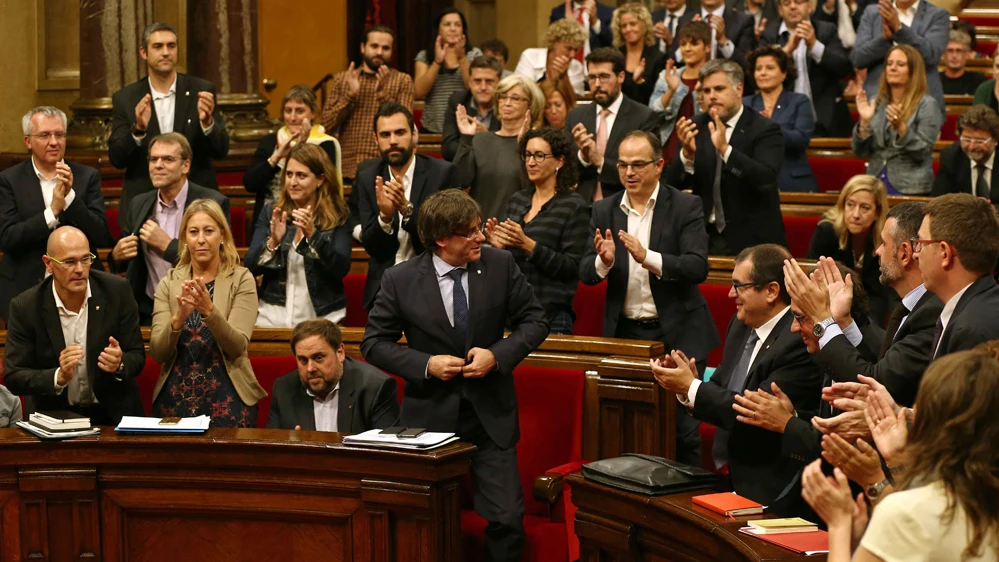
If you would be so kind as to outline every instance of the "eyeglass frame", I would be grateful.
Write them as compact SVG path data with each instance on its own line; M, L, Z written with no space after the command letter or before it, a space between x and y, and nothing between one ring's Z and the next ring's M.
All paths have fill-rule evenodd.
M794 321L798 322L799 326L803 326L803 321L808 319L808 316L804 314L799 315L794 313L792 309L791 313Z
M617 75L615 74L601 74L597 75L589 74L585 77L586 81L591 83L596 82L604 83L605 84L613 82Z
M634 169L635 172L639 172L647 168L651 164L657 163L660 159L655 160L632 162L629 163L618 160L615 164L617 169L622 172L627 172L628 168Z
M146 159L148 163L155 164L162 160L164 164L170 165L175 163L184 161L184 157L178 157L170 155L166 156L157 156L147 155Z
M46 253L45 256L47 257L52 261L69 270L75 269L77 265L83 265L87 267L91 266L97 261L98 257L92 253L90 253L79 260L72 260L62 261ZM90 263L85 263L82 261L88 257L90 258Z
M54 138L58 141L64 141L68 137L67 132L63 131L61 132L34 134L29 135L30 137L47 143L50 139Z
M486 234L486 223L480 223L480 225L467 234L463 233L457 232L452 233L452 236L457 236L462 237L469 241L473 240L477 233L481 233L485 238Z
M526 162L530 159L537 163L542 163L549 158L556 158L554 154L550 153L544 153L539 151L534 153L526 152L521 155L521 159ZM538 155L542 156L538 159Z
M990 138L985 139L971 138L962 136L958 138L960 142L965 143L972 145L983 146L987 145L990 142L994 141L996 139Z
M515 103L524 102L528 102L529 98L525 97L517 96L504 92L505 93L496 94L496 98L497 104L501 103L508 100Z
M748 287L752 287L757 288L758 286L756 283L750 282L741 283L733 280L732 283L732 287L737 295L739 292L739 290Z
M946 242L946 240L938 239L917 239L915 236L909 239L910 247L911 245L913 253L920 253L926 245L941 243Z

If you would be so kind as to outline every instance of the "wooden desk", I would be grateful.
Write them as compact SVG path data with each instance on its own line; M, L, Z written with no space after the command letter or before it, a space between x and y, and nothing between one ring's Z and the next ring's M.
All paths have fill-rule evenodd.
M573 502L578 508L575 518L575 531L581 542L581 562L668 561L676 560L713 562L744 561L825 561L825 555L807 557L737 532L750 519L767 518L759 515L731 520L692 504L691 497L711 491L698 491L658 497L649 497L612 488L586 480L578 473L568 476Z
M257 561L290 560L382 561L395 560L452 561L461 559L459 481L470 465L471 445L458 443L427 453L391 452L342 446L339 434L250 429L211 429L206 436L119 436L107 428L99 437L44 443L18 429L1 429L0 434L0 560L40 560L58 562L73 560L213 562L223 560Z

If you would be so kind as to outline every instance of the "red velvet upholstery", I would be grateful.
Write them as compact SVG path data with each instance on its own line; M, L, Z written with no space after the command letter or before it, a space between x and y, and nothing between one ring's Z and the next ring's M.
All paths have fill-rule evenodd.
M245 209L238 207L230 207L230 224L233 235L234 242L237 248L243 247L247 247L248 243L246 238L247 230L247 219Z
M101 187L122 187L123 183L123 178L102 178L101 183Z
M106 216L110 233L112 237L112 240L115 244L121 236L121 229L118 222L119 208L106 208Z
M799 216L783 215L783 220L790 251L793 257L801 259L805 257L818 222L822 218L818 216Z
M580 460L581 450L584 371L579 371L520 366L514 370L514 377L518 402L521 437L517 447L519 468L524 495L526 540L523 561L552 562L568 561L571 548L578 553L578 543L573 532L567 525L563 506L552 509L534 499L532 493L534 480L555 466ZM462 527L464 559L470 562L479 561L482 552L485 521L469 508L462 511Z
M961 114L946 114L945 121L941 129L940 140L945 141L954 141L958 139L958 136L956 130L956 124ZM993 45L993 53L994 51L994 43Z
M999 26L999 16L985 15L968 16L960 15L958 19L969 22L977 27L984 26ZM991 57L993 53L988 53L988 56Z
M705 470L716 471L714 464L713 453L713 442L717 428L713 425L705 422L699 423L699 434L701 438L702 466Z
M839 191L851 177L866 173L866 163L863 159L851 158L814 158L809 158L810 164L822 192Z
M347 300L347 309L346 316L343 323L344 327L362 327L366 326L367 320L367 312L363 307L364 288L366 279L366 274L358 274L350 273L344 279L344 290Z
M574 335L598 337L603 337L603 325L606 299L607 283L603 282L592 286L579 282L573 302L573 309L576 315L573 331Z
M244 173L243 171L233 171L223 172L217 171L216 176L217 182L219 186L242 186Z
M975 51L981 54L982 57L987 59L993 57L996 51L997 46L997 42L991 41L985 41L977 40ZM993 19L988 23L984 25L994 26L999 25L999 20Z
M939 160L935 160L932 163L932 167L935 178L939 173L939 169L940 171L941 164Z
M705 298L721 340L720 345L709 354L708 366L717 367L720 363L724 347L727 328L732 317L736 312L734 300L728 296L731 285L704 284L699 285L701 292Z

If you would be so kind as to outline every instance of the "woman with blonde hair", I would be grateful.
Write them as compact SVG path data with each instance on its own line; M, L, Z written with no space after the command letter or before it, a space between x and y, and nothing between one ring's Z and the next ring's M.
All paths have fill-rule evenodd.
M611 23L613 38L613 45L621 50L625 57L626 65L625 80L620 90L631 99L643 105L649 104L658 77L665 67L666 57L659 51L650 12L642 3L631 2L622 5L615 9Z
M303 321L323 317L333 322L341 322L346 314L346 299L343 282L351 266L351 232L347 225L348 208L340 194L338 181L332 164L324 151L316 146L305 144L294 148L289 155L283 176L281 193L277 200L264 206L263 212L256 218L256 229L244 262L253 274L264 276L259 290L260 300L257 325L263 327L293 327Z
M545 98L545 106L541 126L548 126L556 128L564 128L568 112L576 107L576 95L568 81L564 79L553 81L547 79L537 84Z
M582 96L585 92L585 70L583 64L574 57L589 39L589 32L574 19L562 18L550 24L547 30L545 39L546 47L528 48L522 52L515 69L514 73L524 76L537 83L548 80L555 81L567 79L577 95Z
M877 101L870 101L862 90L855 97L860 120L853 130L852 147L857 156L869 159L866 173L882 180L890 190L909 195L929 195L933 184L932 155L934 142L939 135L943 120L942 108L928 93L925 66L919 51L909 45L899 44L889 50L879 88Z
M250 364L247 351L257 313L256 285L250 271L241 266L230 228L219 205L208 198L192 201L185 211L180 226L180 248L178 262L159 283L155 297L150 343L150 356L163 367L153 394L153 416L164 417L212 416L212 427L256 427L257 402L267 394L257 381Z
M529 184L517 146L523 135L540 121L545 105L545 98L536 84L522 75L514 74L501 80L495 88L494 115L498 115L502 126L497 132L478 131L473 117L468 115L464 106L459 105L456 112L458 129L462 136L453 163L457 167L459 185L470 186L469 194L482 208L484 217L505 218L505 212L510 196Z
M862 498L853 501L846 475L837 467L833 477L823 475L819 459L804 469L802 495L828 526L829 542L828 562L863 561L990 561L999 559L999 458L999 424L995 424L995 413L999 408L999 364L993 351L977 349L949 354L933 362L922 377L910 428L907 408L895 409L880 390L869 396L866 413L873 437L894 477L869 488L868 495L877 504L865 529L866 511ZM859 539L859 546L854 553L853 542Z
M806 258L815 260L822 256L832 258L844 264L856 273L855 279L861 279L870 300L871 316L878 325L883 325L885 315L888 311L889 299L888 290L880 282L880 260L874 252L881 243L880 238L889 208L885 185L877 178L866 175L858 175L851 178L842 189L835 205L826 212L815 229Z

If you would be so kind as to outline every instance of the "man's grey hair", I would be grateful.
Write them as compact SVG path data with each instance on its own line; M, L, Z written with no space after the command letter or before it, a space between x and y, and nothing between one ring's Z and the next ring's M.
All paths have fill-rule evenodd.
M47 117L58 117L62 120L64 131L68 125L66 114L61 110L52 106L38 106L28 111L22 118L22 127L24 136L30 136L33 131L33 125L32 120L35 115L41 114Z
M971 46L971 38L969 34L961 30L952 29L949 34L949 41L963 44L966 48L970 50Z
M725 73L729 81L734 88L744 83L744 72L742 66L735 62L724 59L714 59L704 64L699 72L698 78L702 84L706 78L717 73L721 72Z
M145 29L142 36L142 41L140 47L144 49L148 49L149 39L152 34L159 31L168 31L172 33L177 37L179 36L175 28L166 23L160 22L154 22Z

